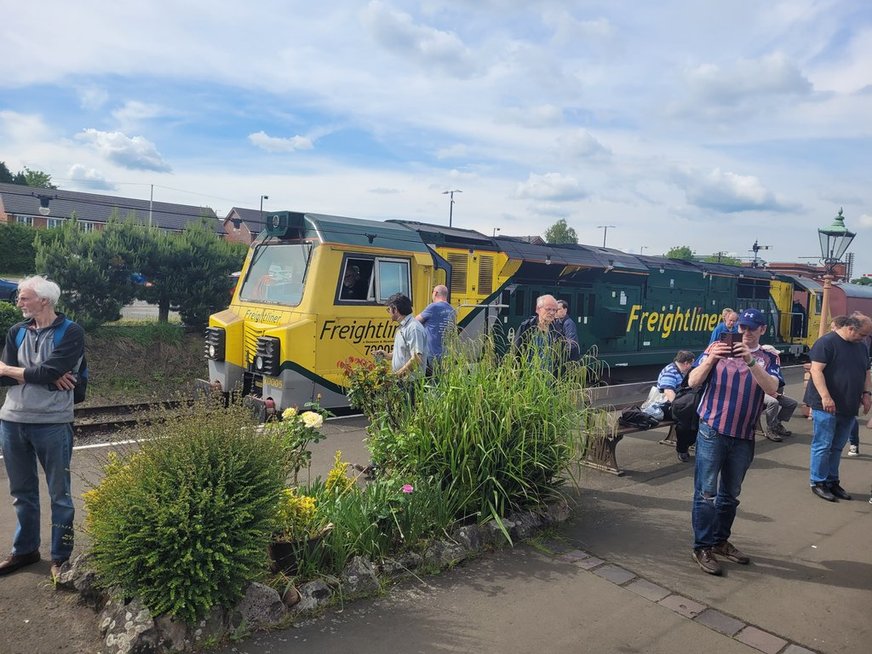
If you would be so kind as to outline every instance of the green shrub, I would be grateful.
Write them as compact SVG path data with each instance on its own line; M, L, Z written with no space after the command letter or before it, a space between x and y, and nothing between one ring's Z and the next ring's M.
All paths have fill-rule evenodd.
M183 417L152 425L134 452L108 460L102 482L85 493L86 527L91 537L95 566L105 586L119 585L127 596L139 596L154 614L168 614L192 623L217 605L230 606L241 597L244 582L261 575L266 568L266 552L275 524L277 508L288 470L278 437L256 433L250 413L238 405L225 410L205 402Z
M20 311L14 304L0 300L0 349L2 349L8 330L15 324L23 320L23 317Z
M14 273L22 275L35 273L35 257L34 242L37 230L30 226L16 223L0 224L0 250L3 254L2 270L6 273Z

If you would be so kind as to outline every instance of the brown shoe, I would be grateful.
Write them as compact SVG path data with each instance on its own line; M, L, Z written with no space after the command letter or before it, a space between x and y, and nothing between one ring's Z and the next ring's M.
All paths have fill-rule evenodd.
M722 567L712 553L712 548L701 548L692 550L692 558L699 566L706 573L718 576L722 575L723 570Z
M7 575L23 567L36 563L40 561L40 554L38 550L27 554L19 555L12 554L5 560L0 563L0 575Z
M739 550L728 541L725 541L712 548L712 552L718 555L740 564L744 565L750 563L750 558Z

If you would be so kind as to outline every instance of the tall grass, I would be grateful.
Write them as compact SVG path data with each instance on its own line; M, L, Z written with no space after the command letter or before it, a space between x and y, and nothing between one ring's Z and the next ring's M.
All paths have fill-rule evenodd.
M387 421L375 422L369 438L376 462L386 467L390 475L413 474L440 480L443 488L451 494L459 519L497 519L514 510L538 506L559 496L575 462L582 456L585 443L583 427L588 421L585 389L589 366L559 362L560 353L550 350L540 355L534 348L499 358L490 339L484 339L473 362L461 348L449 343L437 378L416 388L416 401L396 430Z

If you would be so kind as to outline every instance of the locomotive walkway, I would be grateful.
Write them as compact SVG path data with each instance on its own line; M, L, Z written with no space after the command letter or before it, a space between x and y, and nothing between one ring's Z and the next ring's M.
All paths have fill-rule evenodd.
M811 423L797 416L787 425L795 434L778 444L758 439L756 457L746 479L732 541L753 558L749 567L726 563L726 575L719 578L703 574L690 559L690 504L693 469L649 434L627 435L622 446L623 478L583 468L576 517L547 542L483 556L442 575L404 582L377 599L357 602L290 630L258 635L221 651L246 654L428 652L640 652L663 654L693 652L865 654L872 639L872 506L868 503L872 472L872 431L861 428L861 457L842 460L842 484L856 499L830 505L808 491L807 470ZM92 612L77 609L47 585L48 563L0 580L0 619L4 623L0 652L99 652ZM363 420L353 418L328 422L326 439L315 447L312 470L321 475L329 469L335 449L343 450L343 460L366 461ZM8 500L0 501L0 551L8 551L15 520ZM86 477L94 474L97 450L78 450L74 458L74 471ZM793 382L786 392L799 398L801 385ZM75 482L78 506L83 483Z

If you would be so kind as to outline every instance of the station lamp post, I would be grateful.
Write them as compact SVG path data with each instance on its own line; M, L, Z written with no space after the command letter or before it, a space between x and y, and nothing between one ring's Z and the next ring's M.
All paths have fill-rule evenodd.
M834 269L845 253L856 235L845 227L843 212L841 207L831 226L824 228L819 228L818 232L821 250L821 259L824 265L825 271L823 278L823 287L820 317L819 337L823 336L829 328L829 293L832 283Z

